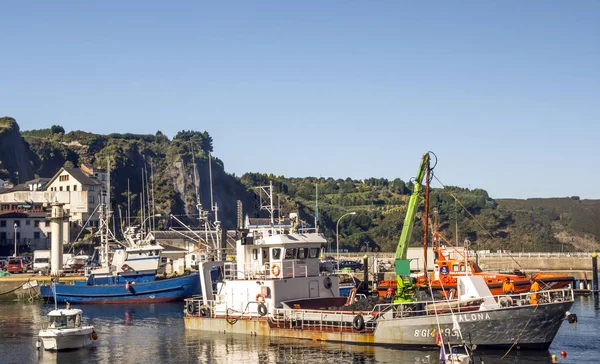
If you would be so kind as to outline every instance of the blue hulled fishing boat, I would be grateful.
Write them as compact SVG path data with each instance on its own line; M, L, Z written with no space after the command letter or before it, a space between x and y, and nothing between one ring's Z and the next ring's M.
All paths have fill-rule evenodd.
M140 303L178 301L201 293L200 281L198 273L194 273L170 278L163 278L158 275L159 270L165 265L162 261L161 254L164 248L153 239L143 238L141 233L134 227L128 227L124 234L125 242L118 241L108 228L108 220L103 218L110 215L110 211L106 212L103 204L100 211L101 221L99 232L101 244L99 249L100 267L87 272L88 280L69 284L58 281L50 285L40 285L41 296L47 301L78 303Z

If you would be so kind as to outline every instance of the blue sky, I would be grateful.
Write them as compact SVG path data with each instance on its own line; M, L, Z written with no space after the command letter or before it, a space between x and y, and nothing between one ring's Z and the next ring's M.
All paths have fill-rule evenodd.
M159 2L1 1L0 114L15 117L23 130L62 125L69 131L155 133L158 129L172 138L181 129L207 130L214 139L215 155L223 160L227 171L240 175L246 172L263 172L291 176L410 178L415 175L422 153L432 149L440 159L435 173L445 184L486 189L493 198L565 197L600 198L598 157L600 150L600 1L441 1L419 2L389 1L287 1Z

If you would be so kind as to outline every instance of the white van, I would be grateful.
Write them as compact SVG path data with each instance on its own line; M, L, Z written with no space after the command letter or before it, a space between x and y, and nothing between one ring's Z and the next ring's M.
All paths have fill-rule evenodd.
M33 269L34 273L42 272L47 274L50 270L50 250L35 250L33 258Z

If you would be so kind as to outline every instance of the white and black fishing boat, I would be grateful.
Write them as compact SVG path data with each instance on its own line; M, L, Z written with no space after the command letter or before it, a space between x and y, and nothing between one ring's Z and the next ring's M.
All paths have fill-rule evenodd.
M571 288L537 292L539 304L530 304L528 294L514 295L509 301L493 295L481 277L473 276L460 277L455 301L442 301L424 300L384 303L375 298L373 303L366 299L355 301L339 295L339 279L335 276L319 275L319 256L326 243L324 236L314 230L300 229L295 222L290 229L280 232L273 229L262 231L250 231L236 243L236 262L222 261L199 265L203 297L186 299L184 320L186 329L193 330L285 337L324 341L418 348L437 347L436 336L441 335L445 343L452 345L462 345L466 342L482 347L499 348L516 347L520 349L548 349L574 301ZM224 280L217 283L214 292L210 272L214 265L223 266ZM460 332L455 327L460 324Z
M318 258L324 239L320 234L300 232L263 237L245 245L238 241L238 263L224 262L225 280L218 283L215 293L211 289L210 273L201 275L204 298L186 299L185 327L190 330L212 331L299 338L315 340L409 347L437 347L436 334L440 329L446 343L462 344L454 325L453 316L460 323L463 337L469 342L480 347L507 348L514 344L521 349L547 349L552 342L573 302L573 293L571 289L552 290L539 292L541 304L530 305L526 294L514 297L512 305L504 307L499 303L500 297L493 296L480 276L460 277L457 299L468 304L449 305L446 310L438 309L437 318L430 306L440 302L429 301L378 304L366 306L359 301L346 307L348 299L339 295L339 282L337 277L319 275Z

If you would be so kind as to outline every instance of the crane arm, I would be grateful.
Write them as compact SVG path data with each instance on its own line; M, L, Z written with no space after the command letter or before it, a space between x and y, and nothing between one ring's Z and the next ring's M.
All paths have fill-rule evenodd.
M422 189L424 176L429 168L430 161L430 157L429 153L425 153L422 158L420 166L414 182L414 187L413 192L410 198L400 238L395 255L395 265L397 285L396 297L394 299L394 303L409 302L413 302L413 293L415 288L410 279L410 261L406 259L409 242L411 236L414 223L419 195Z
M414 187L413 192L410 198L400 238L395 255L395 260L406 259L407 251L414 224L419 195L423 186L423 180L426 172L429 167L430 157L429 153L425 153L422 158L418 172L414 182Z

